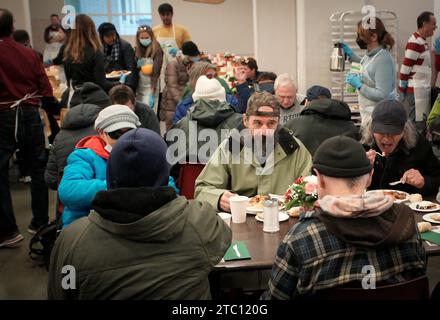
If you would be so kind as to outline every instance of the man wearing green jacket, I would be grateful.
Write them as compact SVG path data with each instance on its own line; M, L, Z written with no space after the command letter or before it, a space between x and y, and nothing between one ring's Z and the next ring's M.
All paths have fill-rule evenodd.
M310 154L301 142L295 138L290 130L280 127L280 107L276 98L268 92L254 93L249 101L247 111L243 118L243 124L248 129L241 133L239 138L231 134L230 138L226 140L221 144L196 181L196 189L195 194L197 200L209 202L216 209L230 213L230 206L229 199L236 194L251 197L257 195L284 194L287 189L298 177L309 175L311 171L312 159Z
M158 134L146 129L138 129L126 133L113 148L107 165L107 177L108 191L99 192L93 202L94 211L89 216L75 222L61 233L52 252L49 276L48 299L111 300L203 300L211 298L208 276L214 266L219 263L230 246L232 233L230 229L216 213L209 204L196 201L188 201L183 197L178 197L173 188L167 187L169 174L169 166L166 160L167 145Z

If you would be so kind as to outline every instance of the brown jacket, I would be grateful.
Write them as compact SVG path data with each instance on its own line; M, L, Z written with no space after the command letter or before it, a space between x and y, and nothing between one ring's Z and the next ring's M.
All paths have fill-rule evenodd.
M178 103L182 99L183 91L185 86L189 80L189 76L186 67L183 62L182 57L178 57L172 60L167 66L165 76L165 81L166 85L163 91L163 95L161 107L161 110L174 112Z

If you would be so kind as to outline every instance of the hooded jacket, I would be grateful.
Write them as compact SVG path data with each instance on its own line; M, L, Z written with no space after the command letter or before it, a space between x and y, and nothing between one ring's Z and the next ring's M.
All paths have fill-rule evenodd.
M329 99L313 100L301 113L300 117L291 120L283 126L293 131L294 135L301 140L309 151L313 155L322 142L329 138L340 135L344 135L358 140L359 131L351 119L351 112L348 106L345 102Z
M194 101L192 97L193 96L189 96L180 101L176 108L176 112L173 119L173 124L177 123L183 118L187 115L189 109L194 105ZM226 102L234 108L234 110L238 107L238 102L236 98L232 95L227 94L226 97Z
M213 153L223 140L227 138L227 136L222 134L222 130L226 129L230 130L239 127L243 122L241 114L235 113L234 109L227 103L216 100L209 100L199 99L189 110L187 115L172 128L175 129L180 129L185 133L186 141L186 155L188 161L188 155L192 154L197 155L201 147L205 145L207 141L199 141L198 137L200 132L205 129L214 129L217 135L217 143L213 143L212 153ZM190 126L196 127L197 137L190 137ZM212 154L210 152L204 159L198 159L198 162L205 163L208 161ZM170 146L175 143L174 141L167 141Z
M85 218L79 220L61 234L57 241L53 251L49 276L48 295L49 299L112 300L178 300L190 300L211 299L208 275L214 266L219 263L231 244L231 230L207 203L188 201L183 197L178 197L170 187L155 188L142 188L118 189L98 193L93 204L95 211ZM64 265L75 265L77 284L75 291L64 291L61 286L63 275L61 271Z
M76 149L68 158L63 177L58 188L59 197L64 206L64 211L62 217L64 228L68 227L72 222L89 214L92 202L97 192L107 189L106 176L107 161L110 153L103 148L107 145L100 137L94 136L92 137L86 137L77 144Z
M85 137L94 135L96 132L94 126L95 121L101 109L95 105L83 104L69 110L65 117L61 127L61 130L55 138L52 148L50 149L49 158L45 173L45 180L47 184L51 189L56 190L58 185L58 179L62 176L68 157L74 149L76 144Z
M377 286L407 281L426 274L426 256L422 241L415 222L412 210L407 206L394 204L391 208L385 211L381 215L369 218L335 218L331 213L318 209L308 212L300 217L300 221L288 233L279 247L269 283L269 290L265 293L264 298L269 299L293 299L312 295L318 291L341 286L358 287L368 274L374 273Z

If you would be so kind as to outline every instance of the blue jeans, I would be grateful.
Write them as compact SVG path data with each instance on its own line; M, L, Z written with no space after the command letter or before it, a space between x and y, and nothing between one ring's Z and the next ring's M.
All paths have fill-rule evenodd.
M47 161L47 156L45 148L45 140L43 126L38 109L32 106L23 106L18 109L18 123L17 142L14 134L16 118L16 111L12 110L0 111L0 235L4 236L14 232L18 231L14 214L9 184L9 161L15 151L19 149L26 164L29 167L32 180L31 185L31 203L33 216L32 225L38 227L48 222L48 189L44 180L44 173Z

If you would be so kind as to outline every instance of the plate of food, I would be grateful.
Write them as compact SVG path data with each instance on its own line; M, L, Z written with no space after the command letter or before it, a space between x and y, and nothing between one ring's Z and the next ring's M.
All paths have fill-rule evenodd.
M283 212L279 212L279 222L283 222L289 220L289 215ZM257 221L262 222L264 222L264 213L262 212L258 213L257 213L256 217L255 217Z
M265 201L270 199L270 196L258 195L249 200L249 203L247 209L246 207L246 212L250 214L256 214L264 211L264 203Z
M426 214L423 216L423 220L424 220L431 223L440 224L440 213L428 213L430 214Z
M385 195L388 195L394 198L394 202L397 203L401 203L405 202L409 200L410 196L409 194L403 191L387 189L382 189L378 190L373 190L366 192L368 193L377 192L381 192Z
M420 201L422 202L411 203L409 206L412 210L420 212L425 212L425 213L438 211L440 210L440 206L439 204L428 201Z
M106 73L106 78L109 79L118 79L123 75L127 76L131 74L131 71L123 70L119 70L117 71L112 71L111 73L107 74Z

